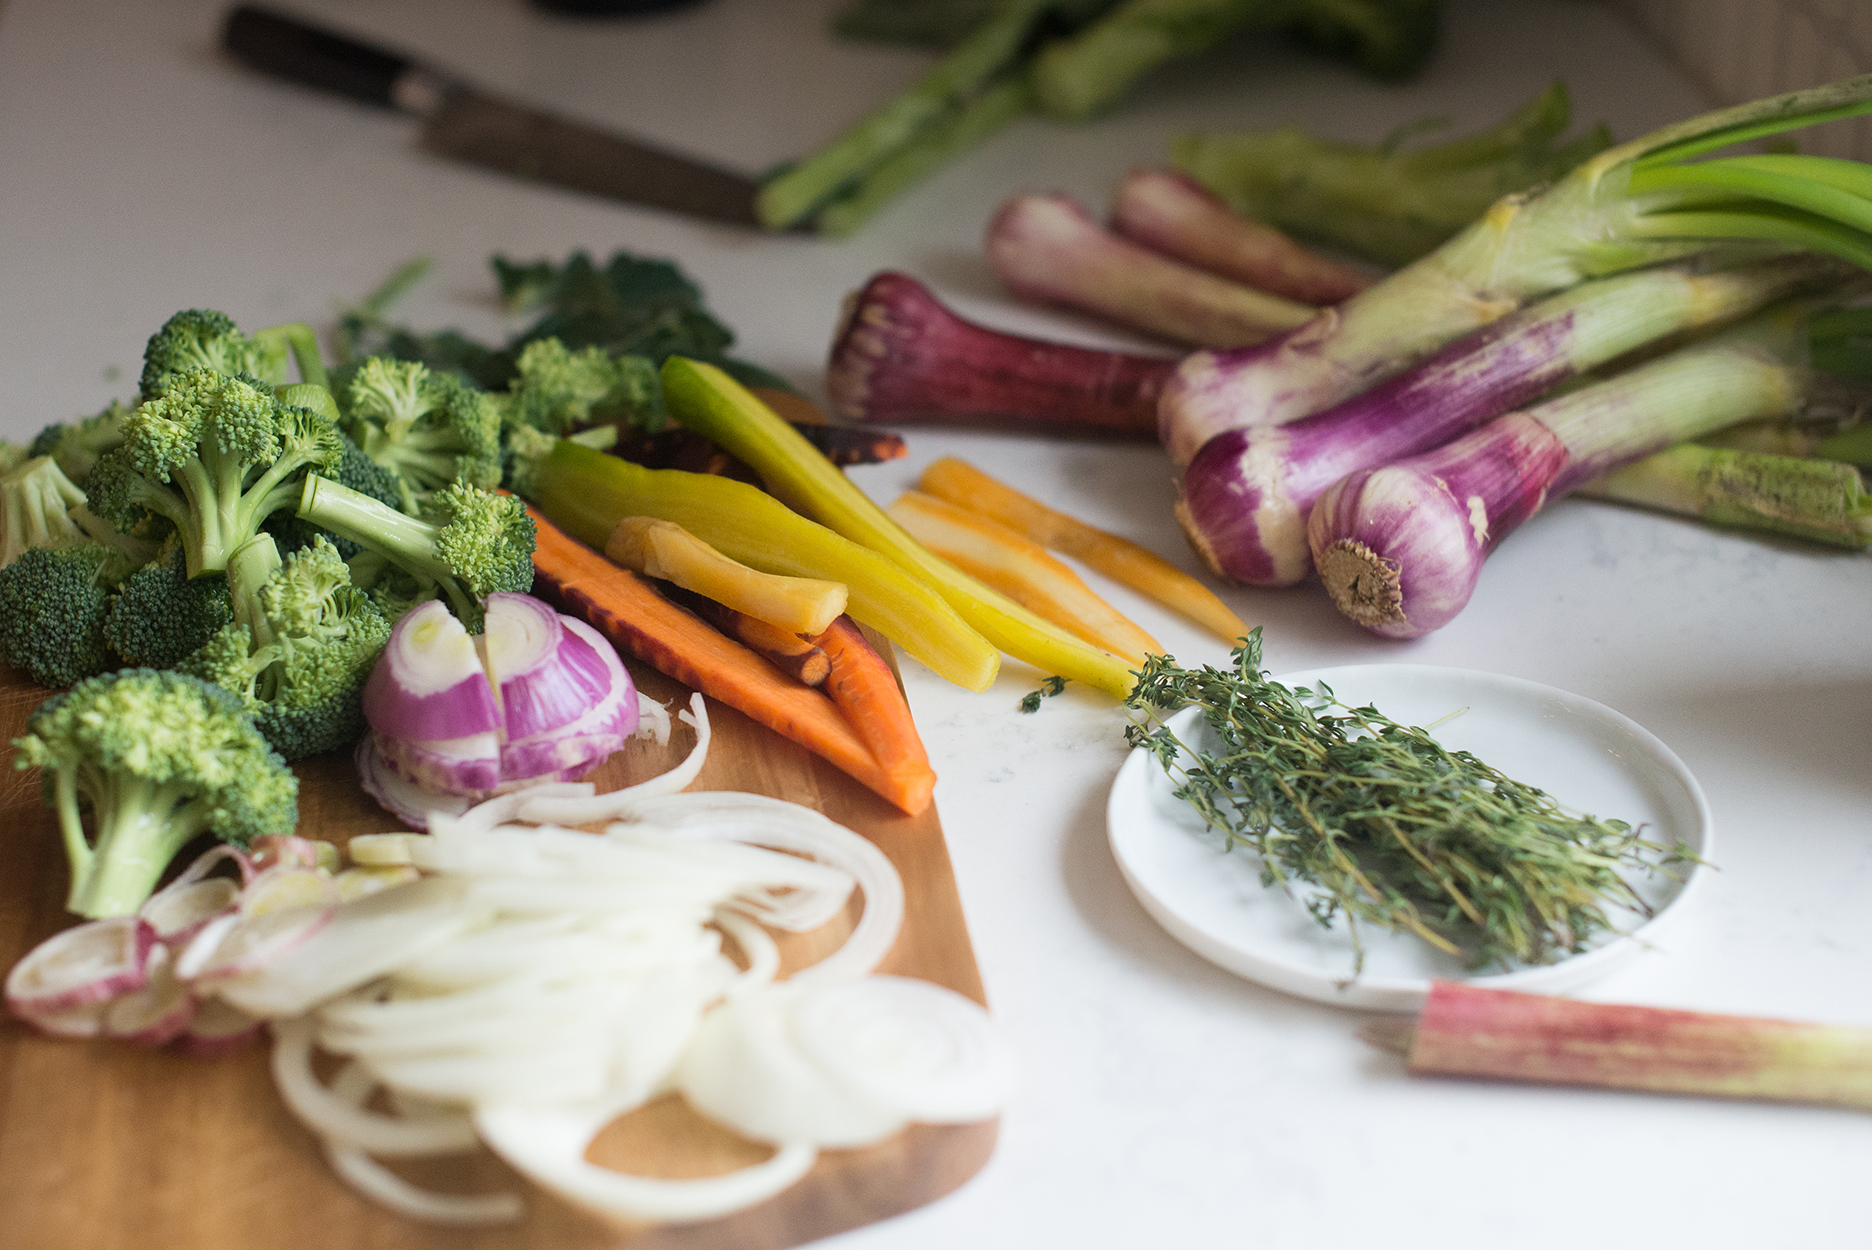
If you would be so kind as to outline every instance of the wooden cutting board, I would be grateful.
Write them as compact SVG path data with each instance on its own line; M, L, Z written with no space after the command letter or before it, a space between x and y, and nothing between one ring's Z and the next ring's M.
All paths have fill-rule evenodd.
M682 1226L608 1226L524 1182L490 1153L396 1165L408 1179L442 1190L519 1190L529 1211L522 1223L477 1229L419 1225L359 1198L331 1173L313 1137L284 1109L271 1084L264 1041L234 1056L208 1061L116 1042L52 1040L9 1018L0 1023L0 1244L12 1250L316 1250L325 1246L353 1250L590 1250L627 1244L633 1250L777 1250L907 1211L947 1193L980 1169L993 1149L998 1123L913 1127L872 1148L824 1152L806 1179L762 1205L721 1220ZM713 749L695 788L759 792L815 807L875 841L899 868L907 894L904 929L881 970L931 980L982 1002L983 991L935 810L909 818L809 752L712 700ZM69 880L54 818L42 804L36 772L15 772L8 747L0 764L0 959L8 969L24 951L74 920L62 908ZM673 1097L653 1104L609 1126L589 1152L594 1161L634 1172L671 1177L708 1175L757 1161L768 1153L702 1121ZM398 826L355 787L347 758L325 757L301 764L300 834L334 841ZM605 791L654 775L679 760L693 738L680 726L671 747L634 743L589 778ZM0 668L0 744L12 741L46 693ZM848 928L860 905L849 916L809 936L776 935L790 963L807 962ZM633 664L641 687L667 703L687 700L686 688Z

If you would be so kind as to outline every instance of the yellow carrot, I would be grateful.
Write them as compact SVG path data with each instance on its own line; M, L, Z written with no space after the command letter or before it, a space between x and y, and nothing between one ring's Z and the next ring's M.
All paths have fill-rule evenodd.
M1147 549L1057 511L954 458L942 458L927 468L919 484L919 490L995 520L1052 550L1066 554L1192 620L1232 643L1246 635L1249 627L1208 588Z
M925 547L1046 619L1066 629L1087 642L1141 667L1148 655L1165 653L1160 643L1101 598L1074 571L1047 552L1044 547L1000 523L931 495L915 491L904 493L886 512Z
M674 522L648 517L628 517L619 523L605 543L605 555L622 567L671 582L741 613L794 634L820 634L846 610L848 588L841 582L764 573L732 560Z
M702 362L671 356L661 372L665 403L679 423L702 434L759 471L776 493L830 529L882 555L925 582L991 644L1047 673L1069 677L1122 698L1130 693L1135 677L1122 660L1088 645L937 557L908 535L795 430L722 370Z

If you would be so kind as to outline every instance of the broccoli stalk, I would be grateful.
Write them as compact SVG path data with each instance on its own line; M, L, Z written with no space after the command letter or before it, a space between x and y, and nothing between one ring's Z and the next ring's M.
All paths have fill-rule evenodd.
M227 578L235 619L181 665L182 670L232 691L253 714L260 732L289 761L350 745L363 735L362 689L390 632L390 623L362 591L352 586L348 569L335 548L321 537L282 560L271 536L262 533L231 555Z
M16 767L41 767L47 802L57 813L71 871L69 909L91 918L133 913L148 897L170 860L189 841L205 831L240 845L259 835L290 833L296 823L297 779L262 737L233 695L199 679L174 672L129 669L88 679L41 705L28 722L28 733L16 741ZM92 814L93 836L85 837L84 809Z
M89 541L86 533L70 515L72 508L86 503L86 495L65 474L52 456L40 456L0 475L0 568L10 564L30 547L57 548Z
M345 430L374 462L399 476L403 511L416 516L425 495L457 481L489 489L500 483L500 419L491 397L449 375L433 373L422 364L372 357L362 362L350 382Z
M318 475L306 475L297 517L359 545L424 584L423 598L444 594L456 616L477 633L482 623L481 601L491 592L528 592L533 576L534 525L519 498L491 493L462 483L450 484L430 497L429 519L414 518ZM353 575L361 582L362 555L352 565ZM406 607L419 600L402 596Z
M229 553L256 534L271 513L291 506L299 494L299 478L309 470L329 470L342 460L343 442L334 424L306 408L283 405L266 385L253 377L226 377L210 369L196 369L171 379L164 392L140 405L124 422L124 443L100 459L87 483L92 511L126 530L151 511L171 521L181 534L190 578L225 569Z

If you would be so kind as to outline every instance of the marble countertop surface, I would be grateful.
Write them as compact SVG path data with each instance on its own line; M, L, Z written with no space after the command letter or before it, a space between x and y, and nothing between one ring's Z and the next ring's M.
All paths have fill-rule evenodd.
M1018 306L998 289L979 248L992 209L1015 189L1066 189L1098 204L1129 165L1160 160L1183 130L1299 124L1365 141L1425 115L1479 127L1563 76L1582 120L1607 120L1622 137L1700 110L1707 102L1607 8L1578 0L1450 0L1445 50L1419 81L1386 88L1280 49L1239 42L1150 80L1118 115L1078 129L1023 119L943 171L848 242L752 235L496 178L419 152L408 121L253 78L212 50L221 5L193 0L8 0L0 9L0 436L18 439L132 391L143 339L177 307L218 306L249 327L302 318L321 325L411 256L433 255L437 268L404 309L416 324L501 332L486 258L619 249L677 258L740 337L739 351L823 397L820 370L841 297L883 267L919 275L968 316L1091 345L1129 342L1085 319ZM1209 965L1165 936L1130 896L1106 847L1104 798L1126 748L1110 701L1072 689L1029 717L1015 708L1040 675L1012 661L987 694L964 693L906 661L906 683L940 778L937 798L989 997L1025 1077L990 1165L950 1199L825 1243L855 1250L1034 1246L1473 1247L1864 1246L1865 1122L1847 1112L1411 1079L1354 1036L1358 1015L1261 990ZM1339 617L1316 587L1223 594L1264 636L1272 671L1384 661L1488 669L1575 691L1623 711L1672 746L1706 787L1720 843L1719 869L1663 943L1583 993L1596 999L1872 1025L1872 840L1866 746L1872 739L1872 565L1863 557L1748 537L1597 503L1561 501L1524 527L1491 560L1468 610L1441 632L1407 645L1373 639ZM756 171L809 149L921 71L924 53L831 41L827 0L718 0L677 16L609 25L551 19L513 0L308 0L295 7L436 59L491 88ZM937 456L960 455L1059 507L1198 569L1171 517L1171 468L1157 448L915 428L908 459L853 472L867 492L888 501ZM1187 663L1225 661L1222 643L1094 575L1091 580Z

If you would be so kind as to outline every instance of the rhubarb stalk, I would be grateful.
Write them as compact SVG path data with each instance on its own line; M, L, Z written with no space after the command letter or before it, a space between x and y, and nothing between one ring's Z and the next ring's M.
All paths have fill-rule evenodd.
M1442 627L1467 604L1487 554L1547 501L1622 464L1736 421L1783 415L1807 407L1863 408L1872 398L1872 383L1819 374L1785 362L1805 357L1806 328L1793 309L1780 309L1755 321L1620 375L1505 417L1430 453L1350 474L1321 495L1308 522L1308 539L1325 586L1342 613L1382 636L1409 639Z
M1230 348L1253 344L1309 321L1315 309L1170 260L1107 231L1071 196L1023 194L1006 202L991 222L987 236L987 253L999 279L1022 299L1082 309L1136 329L1184 343L1213 348Z
M1182 363L1160 402L1160 434L1175 463L1184 466L1213 435L1245 424L1290 422L1356 394L1531 300L1583 281L1703 250L1725 240L1762 240L1820 251L1872 268L1872 188L1864 187L1865 167L1844 159L1800 166L1747 167L1749 176L1735 187L1715 188L1712 171L1742 158L1723 158L1683 167L1679 163L1735 143L1872 111L1872 75L1705 114L1600 153L1543 191L1509 195L1435 251L1281 338L1248 348L1194 354Z
M1408 1030L1407 1054L1410 1073L1814 1104L1872 1110L1872 1030L1638 1006L1599 1004L1436 981L1415 1026ZM1371 1040L1389 1046L1386 1030L1372 1030Z
M1477 331L1415 368L1331 409L1281 427L1256 426L1227 431L1206 444L1185 471L1176 513L1194 547L1216 572L1253 585L1292 585L1310 570L1305 518L1322 491L1349 473L1389 463L1433 448L1577 375L1665 337L1730 320L1813 282L1838 278L1836 261L1796 256L1715 273L1700 273L1690 266L1659 268L1582 284Z
M1367 273L1330 260L1298 244L1280 231L1240 215L1192 178L1172 170L1141 168L1131 171L1113 198L1112 226L1120 235L1166 256L1270 294L1313 305L1335 305L1371 285L1375 279Z
M855 420L900 423L927 421L964 424L1022 422L1051 430L1136 437L1155 436L1158 395L1176 360L1086 349L1008 335L965 321L945 308L924 285L901 273L883 272L851 299L831 349L826 378L827 391L839 412Z

